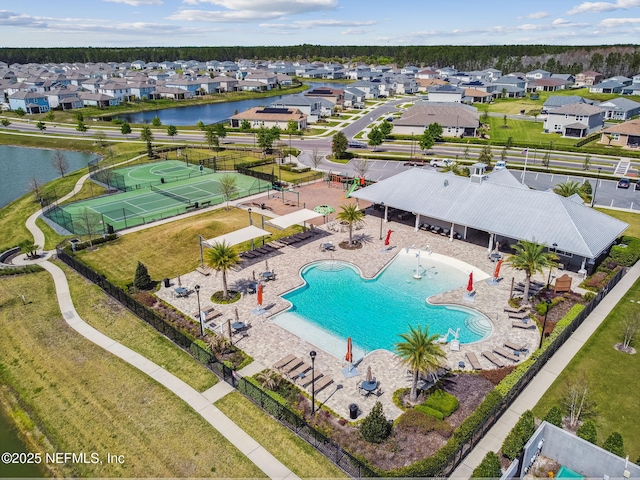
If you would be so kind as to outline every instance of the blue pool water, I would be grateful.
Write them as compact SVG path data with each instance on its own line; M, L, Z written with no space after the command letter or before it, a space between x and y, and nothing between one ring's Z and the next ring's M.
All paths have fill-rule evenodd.
M556 473L556 478L566 478L582 479L586 478L582 475L564 466L561 466L557 474Z
M408 332L408 326L428 325L430 334L446 335L449 328L455 331L460 328L459 339L461 343L475 342L489 335L492 330L491 322L478 312L461 307L432 306L426 303L426 297L466 285L468 274L435 260L423 253L421 260L422 279L417 280L412 277L415 272L417 260L414 254L400 254L374 280L363 279L356 267L347 263L335 261L321 261L306 266L301 273L305 285L282 296L293 305L289 310L274 317L274 322L319 347L338 357L343 356L347 338L352 337L356 356L378 349L393 351L399 334Z

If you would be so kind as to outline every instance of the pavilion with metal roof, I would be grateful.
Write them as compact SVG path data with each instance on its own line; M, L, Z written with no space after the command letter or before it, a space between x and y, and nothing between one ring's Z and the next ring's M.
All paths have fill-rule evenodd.
M455 229L466 239L470 228L488 234L488 251L491 252L495 241L511 244L518 240L528 240L552 246L565 264L576 264L576 257L582 271L586 262L592 263L609 248L628 227L626 223L602 213L572 199L563 197L552 192L532 190L522 184L506 169L484 174L484 164L474 164L471 178L439 173L434 170L413 168L352 193L353 197L384 206L384 221L387 221L389 208L410 212L416 216L415 223L416 232L422 222L439 225L450 229L450 240L453 240Z

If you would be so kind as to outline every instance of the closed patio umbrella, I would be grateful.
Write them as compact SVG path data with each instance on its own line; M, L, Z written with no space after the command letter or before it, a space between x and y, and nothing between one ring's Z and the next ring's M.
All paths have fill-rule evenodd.
M313 208L314 212L319 213L325 216L335 212L334 208L328 205L320 205Z
M366 377L366 381L367 383L371 383L373 381L372 370L371 372L371 368L370 364L367 368Z
M468 293L469 292L471 292L474 290L473 287L473 272L470 272L469 277L467 288Z
M263 285L261 284L259 284L257 290L257 302L258 306L262 306L263 298Z
M500 269L503 262L503 261L501 258L497 263L494 272L493 276L496 280L498 278Z
M352 340L350 336L347 340L347 352L345 358L346 361L350 363L354 362L353 361L352 344Z

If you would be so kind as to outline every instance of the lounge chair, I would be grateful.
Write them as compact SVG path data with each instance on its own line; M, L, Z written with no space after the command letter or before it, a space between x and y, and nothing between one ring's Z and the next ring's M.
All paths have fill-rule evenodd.
M506 350L501 347L494 347L493 352L503 357L513 361L514 362L519 362L520 358L514 354Z
M296 357L296 359L282 367L280 370L285 375L296 369L302 364L304 363L302 359Z
M199 273L205 276L209 276L211 274L212 270L210 267L206 267L197 267L196 270Z
M534 327L535 327L535 323L534 322L524 321L528 319L524 319L522 320L517 320L512 322L512 327L527 329Z
M522 312L517 313L515 312L509 312L508 315L509 318L513 318L521 320L530 316L530 314L528 311L524 311Z
M246 251L241 253L241 256L247 258L251 259L256 258L260 255L250 251Z
M328 386L332 383L333 383L333 379L331 377L327 377L323 376L319 381L315 383L315 393L319 392Z
M515 344L515 343L509 341L505 341L504 344L505 347L510 349L514 351L515 352L522 352L527 351L527 347L524 345Z
M466 357L468 360L473 370L482 370L482 367L479 362L475 354L471 352L467 352L469 353L466 353Z
M460 344L459 340L451 340L451 342L449 344L450 351L460 351Z
M481 354L495 365L500 368L505 366L505 363L491 352L487 351L483 351Z
M273 367L274 368L278 370L282 368L297 358L295 355L291 354L282 359L275 363Z
M304 362L303 361L300 365L293 369L287 372L287 376L291 379L294 379L302 374L303 374L312 368L312 367Z
M300 385L304 388L311 384L313 382L317 382L322 376L323 378L323 373L316 371L313 376L309 375L307 375L301 378Z
M513 313L520 313L528 309L530 307L526 306L512 307L509 305L504 307L504 312Z

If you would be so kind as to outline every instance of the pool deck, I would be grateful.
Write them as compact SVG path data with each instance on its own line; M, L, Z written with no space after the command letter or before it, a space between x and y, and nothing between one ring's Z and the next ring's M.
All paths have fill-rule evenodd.
M393 404L392 395L394 391L411 385L411 378L394 353L384 350L369 352L356 367L359 375L346 379L341 370L348 365L343 358L337 358L273 323L268 318L286 309L290 305L279 296L303 284L299 274L301 268L311 262L322 260L337 260L351 262L358 266L365 277L373 277L402 249L415 245L423 247L427 244L438 259L469 272L467 265L473 266L475 294L472 301L465 298L466 284L457 289L430 297L429 301L435 304L461 305L479 311L493 323L493 332L487 339L471 344L462 344L459 351L451 351L449 345L442 345L448 356L445 365L454 370L460 370L459 362L465 361L465 370L471 370L465 353L474 352L484 370L496 367L480 353L503 345L505 341L525 345L533 352L541 339L537 328L524 329L512 327L512 320L503 310L509 299L512 277L516 283L524 280L524 274L511 269L506 263L502 264L500 275L503 279L496 285L489 285L486 281L494 271L496 265L488 257L487 248L424 231L414 231L413 227L394 222L385 223L383 230L393 229L390 245L395 248L387 251L380 237L380 217L367 216L363 228L354 231L354 238L363 241L364 247L356 250L345 250L338 247L339 243L348 239L348 232L335 232L328 230L326 225L318 227L318 233L309 239L254 260L244 261L240 270L228 272L228 288L242 291L266 269L265 260L276 275L276 280L264 282L263 305L268 313L259 317L250 312L258 306L256 294L244 294L238 302L230 305L213 305L209 299L210 295L221 289L221 274L202 275L196 271L180 276L180 284L190 290L197 284L201 285L200 295L202 310L214 307L223 315L213 321L227 335L227 321L235 321L236 307L241 321L249 325L247 336L232 335L233 343L253 357L252 371L270 368L278 361L289 354L296 355L310 364L309 351L316 350L315 370L333 378L334 382L316 395L317 402L325 404L339 414L348 417L348 404L357 403L365 416L378 400L382 403L387 418L396 418L403 412ZM174 290L178 285L178 279L172 279L172 287L163 287L157 292L158 296L188 315L198 310L196 295L193 291L186 297L176 297ZM380 384L383 394L364 397L358 393L357 384L364 378L368 365ZM332 242L336 247L335 251L321 251L321 243ZM579 278L574 272L563 272L573 277L574 292ZM546 275L538 275L535 280L546 282ZM514 364L511 360L503 359L505 364Z

